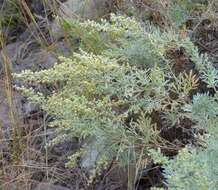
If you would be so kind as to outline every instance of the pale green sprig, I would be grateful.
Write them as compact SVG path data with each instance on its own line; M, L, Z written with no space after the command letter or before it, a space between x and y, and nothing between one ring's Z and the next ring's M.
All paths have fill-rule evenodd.
M27 100L33 103L38 104L42 106L45 105L46 100L45 96L42 93L38 92L34 92L36 91L32 88L20 87L15 87L17 91L21 92L21 93L29 99Z

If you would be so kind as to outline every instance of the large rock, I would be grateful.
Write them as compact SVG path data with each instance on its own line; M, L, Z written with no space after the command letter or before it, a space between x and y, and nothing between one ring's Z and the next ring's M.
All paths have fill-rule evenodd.
M62 3L59 9L59 15L64 18L70 19L79 18L88 19L92 20L100 18L107 15L111 12L111 7L113 7L112 3L113 5L114 0L69 0L64 3ZM56 19L53 23L51 27L52 35L53 33L53 38L58 40L62 37L64 37L64 33L59 23L58 19Z
M3 57L7 56L8 62L7 64L10 64L13 73L14 72L19 72L26 69L37 70L38 70L42 68L49 68L53 66L56 62L57 60L56 56L52 53L48 51L38 48L36 49L31 47L31 44L25 43L19 41L8 45L1 51L0 52L0 69L5 63L5 58Z
M56 57L53 53L42 49L38 49L38 50L29 54L30 55L21 61L20 65L14 65L15 72L24 70L25 69L37 70L42 69L46 69L50 68L57 62L57 58Z
M12 107L11 107L5 87L4 83L5 73L4 69L5 65L10 65L11 72L15 72L18 73L26 69L30 69L34 71L50 68L57 62L57 58L58 54L65 55L69 55L69 49L66 44L62 42L58 42L54 47L53 51L47 51L39 47L34 45L31 41L27 42L18 41L7 45L4 49L0 50L0 74L2 81L0 84L0 108L1 106L0 113L0 124L3 130L3 135L5 139L9 139L14 125L11 118L10 114L11 108L16 116L16 122L23 126L25 120L31 116L31 120L38 120L38 116L41 114L39 107L35 105L28 102L21 94L14 92L13 91L11 96L12 102ZM16 84L21 85L23 84L16 81ZM34 116L36 119L33 118L33 114ZM58 53L53 53L56 51Z
M20 72L23 70L29 69L34 71L51 68L57 61L57 59L58 55L62 55L67 56L70 54L70 49L67 44L62 41L57 42L59 43L53 44L54 49L53 47L52 51L48 51L39 47L33 42L24 42L18 41L7 45L4 49L0 51L0 74L3 70L3 66L5 63L5 54L8 58L8 62L13 73L14 72Z
M100 153L100 152L96 146L95 141L95 139L90 139L85 143L89 146L86 149L86 150L82 156L80 165L81 165L82 168L89 173L91 170L95 168L96 162Z
M58 185L53 185L49 183L41 183L35 188L33 189L36 190L71 190L69 188Z
M0 139L1 137L2 141L0 144L0 152L4 153L4 155L7 155L10 150L10 139L12 139L12 132L14 131L15 127L20 129L21 126L23 121L22 120L22 115L21 111L22 103L22 96L17 93L12 92L12 94L10 94L10 92L5 90L5 86L4 84L0 82L0 130Z
M96 19L105 15L108 13L108 9L107 9L113 1L114 0L68 0L67 2L63 3L60 7L60 14L65 17L73 17L71 18L80 17L86 19Z
M97 160L98 154L99 156L99 151L94 147L90 147L90 148L83 156L81 163L81 167L87 171L89 171L94 168Z
M4 70L3 69L3 66L6 62L6 56L8 57L9 63L13 63L16 62L19 52L20 48L21 47L23 43L20 41L17 42L9 44L1 50L0 51L0 71Z

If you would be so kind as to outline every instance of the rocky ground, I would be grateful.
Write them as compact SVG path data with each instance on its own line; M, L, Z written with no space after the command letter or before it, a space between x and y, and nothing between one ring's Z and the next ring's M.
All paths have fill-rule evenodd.
M65 165L67 158L78 146L77 140L67 141L46 150L45 144L55 137L55 129L47 129L45 121L46 115L36 106L31 104L20 94L13 90L13 83L11 79L11 73L15 72L18 73L26 69L30 69L36 71L42 69L51 68L58 60L58 56L62 55L67 56L70 54L70 45L68 44L66 35L58 22L58 20L51 16L53 11L62 17L81 17L85 19L95 19L103 16L107 16L112 9L112 1L105 0L101 1L89 1L85 5L81 0L56 1L55 8L48 4L45 5L43 0L41 1L28 1L22 6L27 5L35 19L31 21L30 15L27 14L28 24L16 25L3 28L3 33L5 42L0 51L0 71L1 75L0 88L0 97L1 143L0 148L1 156L0 166L2 169L0 176L0 180L1 188L5 190L33 189L36 190L59 190L82 189L94 189L103 190L122 189L122 185L119 181L120 176L118 175L118 179L110 179L110 177L105 177L104 181L99 182L94 186L87 186L87 178L82 173L80 168L74 169L66 169ZM92 164L89 158L84 158L84 165L88 167ZM16 144L22 144L22 150L19 149ZM4 0L0 2L0 7L3 6ZM15 158L11 158L14 153ZM16 141L14 136L17 135Z
M35 71L52 67L58 60L58 56L63 55L68 56L72 52L68 40L57 19L53 16L54 12L60 16L65 17L81 17L85 19L96 19L100 17L107 17L109 13L120 7L118 1L110 0L90 0L84 5L82 0L71 0L53 1L57 3L45 5L42 1L37 1L31 0L24 4L28 6L31 13L34 17L34 22L27 13L26 17L29 24L16 25L10 28L6 27L2 30L6 40L0 51L0 122L1 130L0 134L1 138L0 149L1 154L0 167L0 189L9 190L31 189L38 190L74 190L78 189L91 190L117 190L126 189L125 184L126 180L123 171L116 168L106 171L104 175L92 186L87 186L87 177L81 172L81 168L71 169L66 169L64 166L67 160L67 156L79 147L77 139L71 141L67 141L51 148L44 148L47 142L55 137L54 129L46 127L46 114L37 107L27 102L26 98L13 90L13 83L11 79L11 73L15 72L18 73L23 70L30 69ZM192 39L201 50L210 54L217 64L218 62L218 37L217 28L204 21L192 33ZM155 166L151 166L146 172L144 178L140 181L139 190L147 188L159 182L161 177L161 168ZM84 165L90 165L92 161L90 158L84 158ZM22 151L15 144L15 142L22 145ZM4 1L0 0L0 8ZM91 150L91 155L93 155L95 150ZM143 14L142 10L139 14ZM13 135L17 135L16 139ZM14 158L10 157L14 154ZM140 10L142 8L138 5Z

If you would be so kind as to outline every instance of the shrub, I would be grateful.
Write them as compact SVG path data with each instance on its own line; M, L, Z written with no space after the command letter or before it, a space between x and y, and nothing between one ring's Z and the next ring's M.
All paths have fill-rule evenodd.
M131 163L136 163L143 160L147 160L151 150L168 143L160 135L161 128L157 127L157 121L151 116L156 112L163 113L171 123L179 122L180 117L187 118L202 125L201 121L207 119L213 127L218 108L209 109L212 105L217 104L217 100L213 97L197 94L190 102L190 92L198 86L199 79L203 81L211 88L216 89L217 81L217 72L206 55L199 55L198 51L189 38L185 38L170 30L164 31L149 24L145 26L134 19L123 16L112 15L111 21L102 20L100 24L93 21L65 21L65 25L71 38L80 37L80 50L73 53L71 58L60 57L61 62L50 69L37 72L25 71L19 74L14 74L15 79L23 81L27 87L17 88L29 97L29 100L39 104L53 119L50 126L58 126L58 135L54 143L74 137L81 139L90 139L100 153L96 161L96 167L98 172L114 159L124 167ZM201 178L205 166L200 164L196 161L197 157L203 153L190 153L184 148L175 160L169 161L165 166L170 188L183 188L185 184L196 186L196 188L205 188L211 185L207 175L201 182ZM186 56L194 66L195 71L182 70L178 72L173 72L174 60L168 55L168 51L184 49ZM79 157L88 150L89 145L85 144L75 155L70 157L69 166L73 166ZM183 178L182 171L196 173L193 180ZM38 84L38 88L28 88L28 86L34 86ZM138 168L144 168L143 164ZM193 134L196 134L193 127Z
M174 190L178 190L185 189L183 190L196 189L214 190L218 188L218 180L217 182L218 175L218 171L216 167L214 167L218 162L217 158L218 154L217 143L217 138L213 138L208 141L208 147L204 150L196 150L185 148L181 150L175 159L169 161L165 166L165 176L168 181L168 188Z
M178 154L175 159L169 160L159 152L155 151L150 151L150 155L154 160L154 162L162 164L164 167L164 174L168 182L169 189L176 190L203 189L214 190L218 188L218 171L216 167L214 167L217 163L218 153L217 142L218 144L217 127L217 122L218 106L217 99L206 94L197 94L193 99L193 103L187 106L184 110L191 114L190 118L197 122L197 127L206 129L208 134L203 136L203 142L201 142L201 147L196 148L192 147L187 147L181 150Z

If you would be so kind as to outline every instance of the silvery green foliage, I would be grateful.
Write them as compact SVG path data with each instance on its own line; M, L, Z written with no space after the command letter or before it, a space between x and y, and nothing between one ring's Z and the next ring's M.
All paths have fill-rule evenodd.
M202 77L201 77L204 82L208 84L206 85L210 88L214 88L215 89L217 85L218 87L218 72L216 68L212 66L213 65L209 62L207 66L206 65L205 69L202 70Z
M185 148L179 152L175 159L169 161L165 166L165 177L167 178L169 189L176 190L192 190L190 189L196 190L200 189L211 190L216 190L218 187L218 170L216 166L218 162L218 153L217 142L218 142L217 138L211 138L207 140L207 148L203 150L196 150Z
M207 84L208 88L216 88L218 81L218 74L216 70L206 54L200 54L196 46L192 43L188 37L182 37L172 30L170 29L165 30L153 26L147 22L143 24L137 21L135 18L131 17L119 16L112 14L110 23L103 18L99 24L94 21L84 21L82 22L73 20L65 20L64 25L69 34L72 38L76 37L80 39L80 47L84 50L98 54L102 54L116 59L122 62L126 60L129 64L144 68L149 68L155 65L169 69L169 61L166 57L168 49L173 48L184 48L188 56L195 66L195 67L200 73L200 78Z
M196 69L200 72L200 78L206 83L208 88L213 88L215 89L218 83L218 76L217 69L214 67L207 54L199 54L197 47L195 47L193 43L188 39L187 39L182 42L182 46L185 48L187 53L189 54L190 58L195 64Z
M187 10L187 5L183 3L182 2L181 0L179 4L178 1L173 1L171 6L170 8L170 12L169 16L171 21L175 24L176 27L179 27L183 25L186 21L190 15L188 14L190 13L188 9Z
M206 189L204 190L209 189L210 185L211 185L206 176L204 175L205 165L201 165L203 164L197 159L197 153L193 151L194 152L189 152L189 150L185 148L185 149L181 150L174 160L170 160L168 164L165 168L165 175L168 181L168 183L169 189L176 190L189 190L194 189L192 190Z
M199 77L207 83L208 87L216 89L217 81L217 73L206 55L199 55L198 51L189 38L184 38L172 31L163 31L150 25L144 26L133 18L129 18L113 15L110 22L103 20L99 23L92 21L64 21L71 36L78 35L81 39L80 46L83 50L75 51L71 58L60 57L60 64L56 64L53 68L37 72L27 71L13 75L16 79L30 85L35 84L49 87L53 90L46 92L40 92L35 89L25 87L19 88L32 102L40 104L45 111L54 118L49 126L59 126L58 130L59 136L55 139L56 143L74 137L82 139L95 139L95 145L101 154L96 163L103 163L104 167L106 162L115 159L125 167L129 162L136 163L140 159L146 159L149 154L157 158L157 154L148 150L163 142L156 125L152 120L150 114L156 111L163 112L174 120L179 119L180 115L188 117L198 125L206 128L209 123L208 130L213 131L217 123L217 98L202 94L195 95L191 103L189 99L189 92L197 87L198 79L193 73L180 73L178 77L172 73L171 62L167 57L167 50L174 48L184 48L188 56L199 72ZM170 189L189 189L193 184L193 189L202 189L214 186L209 178L213 177L203 173L204 167L209 167L207 161L200 165L198 158L205 153L191 152L184 148L179 154L177 158L168 163L165 158L156 159L157 162L164 162ZM81 151L86 151L89 146L85 146L69 160L75 162L81 155ZM176 98L171 98L170 92L176 93ZM137 118L130 118L135 114ZM75 163L69 163L72 167Z
M14 74L17 79L37 84L53 86L55 90L47 94L42 94L38 92L33 93L33 89L19 88L24 94L28 95L30 100L41 105L47 113L53 116L54 120L50 125L55 126L61 126L58 130L60 135L57 137L56 142L74 137L95 139L95 145L104 157L111 160L115 157L119 160L123 158L120 163L125 164L124 159L135 159L135 147L140 146L148 146L160 140L159 133L150 118L142 117L139 121L130 123L131 127L126 126L125 121L129 114L134 113L149 113L153 110L160 110L164 100L168 93L166 89L167 82L164 77L164 73L160 68L156 67L151 70L141 70L127 64L123 65L118 64L117 60L103 56L82 51L74 54L72 58L60 58L63 63L56 65L50 69L37 72L25 71L20 74ZM55 89L56 85L59 89Z
M218 138L217 134L218 124L217 118L218 112L218 105L216 96L212 97L207 94L198 94L193 97L193 104L186 105L184 110L190 114L189 117L195 121L199 127L203 127L209 133L204 139L206 143L206 148L196 149L192 149L186 148L180 151L176 158L163 163L165 170L165 177L167 178L169 189L176 190L189 190L191 189L196 190L200 189L215 190L218 188L218 171L217 167L215 167L218 163Z
M169 18L172 23L177 27L179 27L183 26L188 19L192 19L195 24L196 22L196 25L199 21L199 17L195 15L199 15L202 12L206 11L208 0L181 0L179 1L175 0L171 0L171 4L169 12Z
M192 104L187 104L189 105L184 106L184 111L186 111L190 113L189 117L195 121L199 122L200 126L203 127L208 128L209 126L209 122L212 120L216 119L216 118L218 114L218 104L217 99L207 94L195 94L193 98Z

